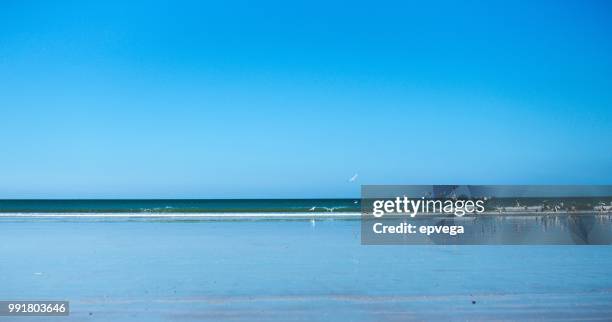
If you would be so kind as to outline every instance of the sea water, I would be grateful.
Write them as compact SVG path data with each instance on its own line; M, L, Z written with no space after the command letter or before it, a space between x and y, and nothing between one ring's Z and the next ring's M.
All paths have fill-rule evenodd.
M67 199L46 199L42 200L20 199L4 200L0 199L0 213L145 213L233 213L237 212L258 213L309 212L313 211L322 212L360 212L360 205L358 199Z

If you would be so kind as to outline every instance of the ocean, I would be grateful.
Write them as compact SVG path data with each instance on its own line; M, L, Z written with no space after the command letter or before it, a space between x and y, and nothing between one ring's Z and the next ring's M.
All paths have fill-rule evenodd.
M286 213L318 212L353 213L360 212L359 199L63 199L43 199L39 200L31 199L0 199L0 213Z

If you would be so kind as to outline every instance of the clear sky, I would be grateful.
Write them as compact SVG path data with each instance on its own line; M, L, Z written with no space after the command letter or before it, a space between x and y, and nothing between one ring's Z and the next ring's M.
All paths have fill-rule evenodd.
M421 2L288 1L152 1L1 1L0 6L0 198L185 197L328 197L359 196L359 184L612 184L612 5L606 1L425 1ZM355 183L347 180L358 172Z

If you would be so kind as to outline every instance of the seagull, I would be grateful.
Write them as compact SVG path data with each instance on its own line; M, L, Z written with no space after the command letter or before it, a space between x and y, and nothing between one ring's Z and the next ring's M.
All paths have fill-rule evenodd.
M355 182L358 176L358 174L356 173L347 181L351 182Z
M335 208L333 207L330 208L326 207L322 207L325 209L330 212L333 212Z

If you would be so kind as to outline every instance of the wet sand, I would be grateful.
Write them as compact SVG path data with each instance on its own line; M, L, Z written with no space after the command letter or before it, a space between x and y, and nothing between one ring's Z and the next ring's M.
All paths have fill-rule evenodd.
M102 221L0 221L0 300L29 299L70 300L71 316L47 318L1 317L2 321L221 321L321 321L490 320L538 320L571 321L608 320L612 313L612 246L361 246L359 221L321 220L314 223L307 221L158 222Z

